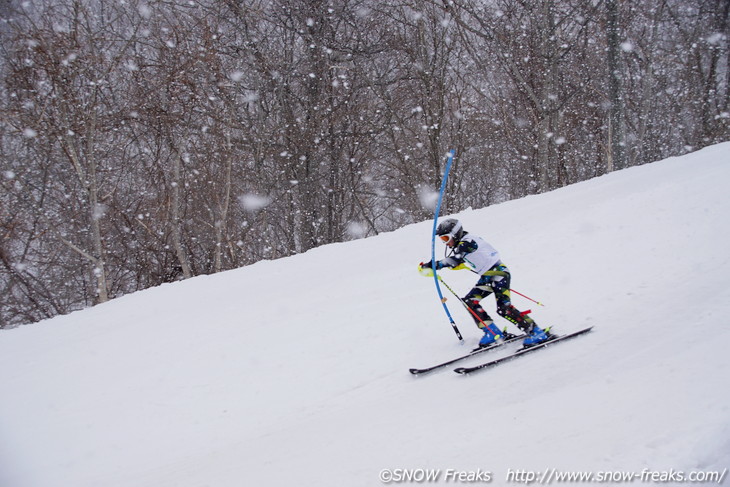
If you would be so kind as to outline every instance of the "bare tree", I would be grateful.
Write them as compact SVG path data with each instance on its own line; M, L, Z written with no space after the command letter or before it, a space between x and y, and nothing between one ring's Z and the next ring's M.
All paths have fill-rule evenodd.
M457 149L444 211L483 206L580 181L626 165L640 164L730 138L729 4L726 0L648 0L644 2L569 0L551 1L405 0L387 3L370 0L224 0L174 1L42 0L1 4L0 47L0 251L0 328L35 321L158 284L298 253L323 244L370 235L431 217L428 199L440 183L447 149Z

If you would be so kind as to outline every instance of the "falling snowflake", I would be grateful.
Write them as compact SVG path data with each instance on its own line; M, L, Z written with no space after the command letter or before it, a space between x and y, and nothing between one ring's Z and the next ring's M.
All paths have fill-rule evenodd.
M435 210L439 197L439 193L425 186L420 186L417 188L417 192L421 206L425 209L430 210Z
M243 195L239 196L238 200L243 209L247 211L252 212L258 211L266 207L272 202L272 198L267 196L263 196L253 193L248 193Z

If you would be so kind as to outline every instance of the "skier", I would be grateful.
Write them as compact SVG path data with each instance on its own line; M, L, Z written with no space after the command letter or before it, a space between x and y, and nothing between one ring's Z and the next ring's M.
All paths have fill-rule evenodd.
M529 346L548 340L549 336L547 332L538 327L534 320L522 313L511 304L510 293L510 271L501 261L498 251L480 237L471 235L464 230L460 221L449 217L438 224L436 233L445 244L451 249L451 253L444 259L436 262L435 268L469 269L481 276L474 287L462 300L473 312L473 317L477 325L484 333L479 343L480 347L488 346L500 339L507 339L514 336L505 331L500 331L488 314L480 304L481 300L493 293L495 294L498 314L517 326L527 335L522 344ZM421 263L419 271L424 275L433 276L433 262Z

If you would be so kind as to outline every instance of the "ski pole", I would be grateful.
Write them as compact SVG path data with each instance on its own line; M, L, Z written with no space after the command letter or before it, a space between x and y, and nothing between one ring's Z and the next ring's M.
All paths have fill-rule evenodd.
M510 291L515 293L516 294L537 304L544 307L545 306L544 304L529 297L513 289L510 289Z
M472 308L467 305L441 277L439 274L438 278L439 280L461 303L479 322L483 324L483 321ZM447 299L443 297L444 301Z

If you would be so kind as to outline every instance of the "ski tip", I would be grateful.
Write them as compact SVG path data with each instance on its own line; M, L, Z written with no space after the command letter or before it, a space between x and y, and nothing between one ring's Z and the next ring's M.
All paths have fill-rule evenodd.
M454 372L458 374L462 375L466 374L468 370L467 368L460 367L455 369L454 368Z

